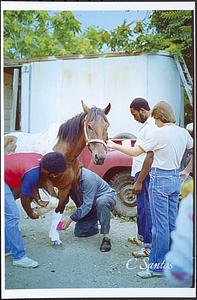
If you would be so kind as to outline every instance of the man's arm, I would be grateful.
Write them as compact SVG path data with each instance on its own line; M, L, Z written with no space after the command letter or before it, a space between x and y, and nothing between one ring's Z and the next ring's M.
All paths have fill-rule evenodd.
M151 168L152 163L154 158L154 153L152 151L148 151L150 152L147 152L145 159L143 163L142 168L138 177L134 185L134 193L138 194L141 193L142 189L142 185L144 180L148 174Z
M34 212L33 211L30 204L31 202L31 197L26 197L28 196L21 195L21 203L28 216L33 219L37 219L40 217Z
M77 208L77 209L70 217L73 221L77 222L88 214L92 208L96 195L98 187L97 184L97 175L87 170L82 168L83 178L83 180L81 184L80 192L83 196L83 202L81 206Z
M107 146L110 148L117 150L127 155L132 156L137 156L145 152L140 146L129 147L123 146L114 142L110 140L107 141Z
M37 186L39 179L39 168L34 168L27 172L23 177L21 188L21 196L20 194L21 199L21 203L26 212L30 218L35 219L39 218L39 216L34 212L33 211L30 204L32 200L32 194L34 189L38 187Z

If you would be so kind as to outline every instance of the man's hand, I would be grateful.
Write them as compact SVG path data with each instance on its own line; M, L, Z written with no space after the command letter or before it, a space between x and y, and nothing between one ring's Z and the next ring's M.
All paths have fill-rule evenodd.
M32 197L27 197L23 195L21 195L21 203L28 216L32 219L38 219L39 217L39 215L33 211L33 210L30 204L32 199L30 198Z
M49 201L45 201L40 199L35 199L35 200L39 206L44 207L46 207L49 203Z
M136 181L133 187L133 192L136 194L140 194L142 190L142 183L137 181Z
M107 143L108 148L115 149L117 144L111 140L108 140Z
M67 219L66 218L62 227L63 230L66 230L72 222L72 220L69 216Z

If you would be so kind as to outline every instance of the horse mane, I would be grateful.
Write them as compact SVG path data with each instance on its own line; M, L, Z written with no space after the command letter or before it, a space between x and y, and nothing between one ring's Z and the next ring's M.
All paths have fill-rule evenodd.
M86 115L87 114L83 112L79 114L66 121L62 124L61 124L58 132L57 137L58 138L65 141L69 143L72 143L79 133L82 125L82 123ZM89 111L87 115L87 119L88 121L92 121L99 116L103 117L106 123L107 121L108 125L109 123L105 114L102 109L96 107L92 107Z
M79 133L82 123L83 118L84 120L85 113L81 113L64 122L59 128L59 130L57 136L58 138L67 142L72 143L76 137Z

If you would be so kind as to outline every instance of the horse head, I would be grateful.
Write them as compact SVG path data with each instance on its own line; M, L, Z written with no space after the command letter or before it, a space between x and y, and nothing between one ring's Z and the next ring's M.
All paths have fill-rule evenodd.
M82 100L82 106L85 114L84 125L84 132L86 144L91 152L94 163L98 165L102 165L104 162L106 155L107 147L106 143L108 138L108 131L109 123L106 116L110 110L111 106L110 102L104 109L102 109L95 107L89 108Z

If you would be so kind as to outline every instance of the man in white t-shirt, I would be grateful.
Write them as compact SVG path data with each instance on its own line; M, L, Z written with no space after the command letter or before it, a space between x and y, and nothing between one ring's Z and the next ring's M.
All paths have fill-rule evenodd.
M153 152L151 151L146 154L144 153L136 157L133 157L133 161L131 175L133 177L135 182L134 187L134 191L137 195L137 225L138 231L137 238L133 237L129 237L129 241L135 244L142 245L144 246L140 250L132 252L134 257L145 257L149 256L151 243L151 229L152 225L150 209L148 189L150 180L149 173L153 159ZM137 138L135 145L138 145L149 137L154 129L156 125L154 119L150 116L151 112L148 102L143 98L135 98L130 105L130 111L132 115L136 121L141 123L142 125L138 133Z

